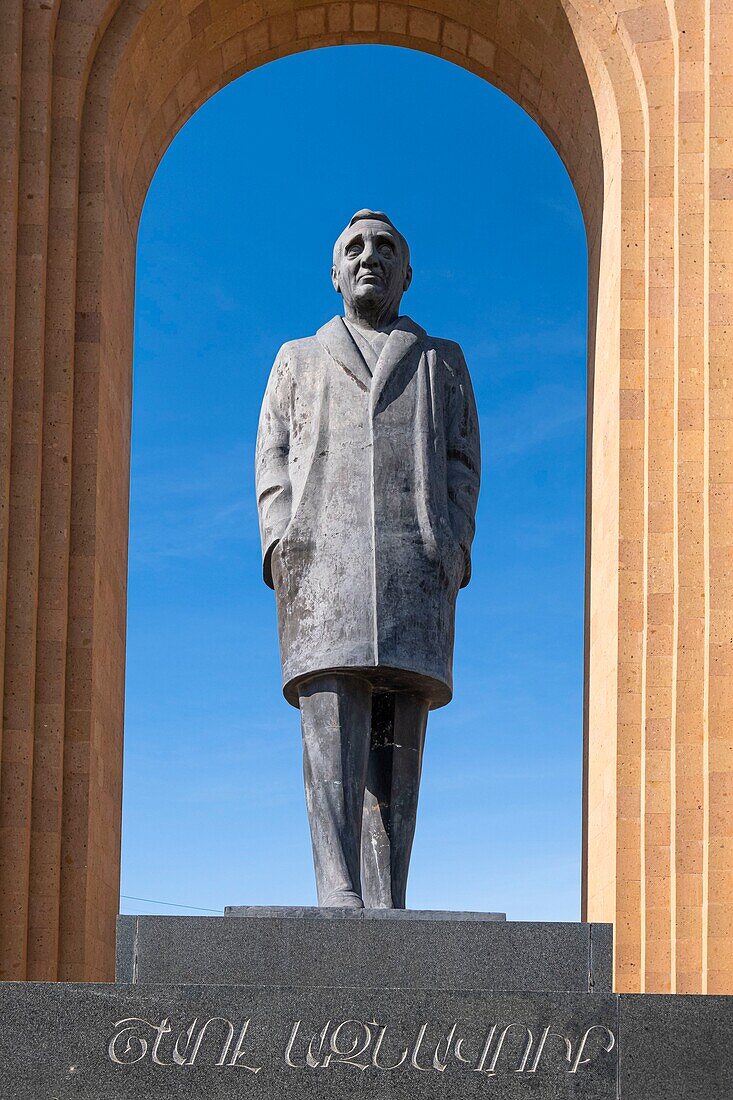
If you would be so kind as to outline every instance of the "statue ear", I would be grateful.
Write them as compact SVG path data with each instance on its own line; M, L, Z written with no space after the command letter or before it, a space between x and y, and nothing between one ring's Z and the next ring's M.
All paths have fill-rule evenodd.
M403 292L406 292L411 284L413 272L411 266L408 265L405 275L403 286Z
M339 285L337 268L333 265L331 271L331 276L332 282L334 289L337 293L341 294L340 286Z

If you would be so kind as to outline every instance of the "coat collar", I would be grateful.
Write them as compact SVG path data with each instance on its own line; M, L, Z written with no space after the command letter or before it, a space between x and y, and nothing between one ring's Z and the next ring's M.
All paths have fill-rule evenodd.
M390 334L378 360L372 380L370 399L371 410L375 411L389 381L395 377L397 372L412 364L422 351L426 332L408 316L401 316Z
M376 407L388 381L399 366L409 358L413 352L422 350L422 341L427 333L408 316L401 316L390 334L379 358L372 377L362 356L341 317L334 317L316 332L318 339L334 361L364 389L370 393L370 402L372 409Z
M338 366L351 376L360 387L368 392L372 383L372 377L361 354L341 317L334 317L316 332L318 340Z

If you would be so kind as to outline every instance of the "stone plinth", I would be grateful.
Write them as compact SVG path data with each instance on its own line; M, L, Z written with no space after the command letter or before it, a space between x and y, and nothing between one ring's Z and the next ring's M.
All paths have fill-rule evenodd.
M610 925L508 922L494 914L445 914L390 910L303 910L303 909L229 910L225 917L189 917L123 916L118 919L118 980L149 984L170 983L268 985L319 988L344 984L365 990L394 986L437 990L478 989L573 991L612 990L612 939Z
M0 1012L5 1023L0 1036L0 1095L19 1100L157 1100L174 1096L194 1100L323 1100L473 1097L615 1100L618 1065L618 998L610 994L510 993L340 988L309 990L294 987L37 985L6 984L0 990ZM534 1067L543 1032L549 1027L551 1031ZM587 1036L577 1068L572 1072L583 1037ZM564 1039L571 1044L568 1063Z
M596 990L611 979L608 926L519 924L470 916L449 921L444 914L362 915L269 910L264 915L215 918L120 918L118 966L136 980L117 984L1 983L0 987L0 1096L19 1100L307 1100L439 1100L496 1097L505 1100L722 1100L733 1094L733 997L625 996ZM182 983L181 974L195 971L207 979ZM532 973L537 984L554 981L557 989L531 989Z

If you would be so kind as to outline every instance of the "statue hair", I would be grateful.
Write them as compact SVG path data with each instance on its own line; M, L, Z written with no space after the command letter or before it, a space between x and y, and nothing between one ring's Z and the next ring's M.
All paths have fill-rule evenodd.
M344 235L350 228L360 221L370 221L381 222L390 228L399 241L406 269L410 263L410 251L407 241L388 216L384 212L367 209L363 209L356 212L335 242L333 253L333 264L337 265L341 255L341 242Z

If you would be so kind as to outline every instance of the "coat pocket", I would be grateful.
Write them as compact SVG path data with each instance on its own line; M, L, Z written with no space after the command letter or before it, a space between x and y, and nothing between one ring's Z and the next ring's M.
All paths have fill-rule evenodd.
M462 547L455 538L451 528L444 522L437 522L433 521L430 525L430 537L426 541L426 550L429 559L436 561L449 587L457 590L461 583L465 572L465 554Z
M443 555L443 562L447 578L452 588L459 589L464 578L466 566L466 557L463 548L453 537L446 545Z

